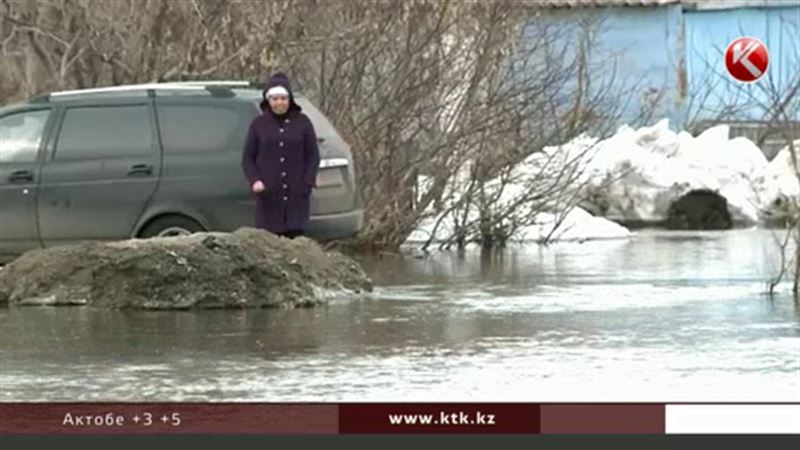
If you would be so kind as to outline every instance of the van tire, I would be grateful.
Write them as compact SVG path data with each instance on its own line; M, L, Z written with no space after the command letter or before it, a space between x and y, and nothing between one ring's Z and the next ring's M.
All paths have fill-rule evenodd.
M157 218L146 225L139 233L139 238L149 238L163 236L172 236L185 235L205 231L202 225L189 217L177 215L170 215Z

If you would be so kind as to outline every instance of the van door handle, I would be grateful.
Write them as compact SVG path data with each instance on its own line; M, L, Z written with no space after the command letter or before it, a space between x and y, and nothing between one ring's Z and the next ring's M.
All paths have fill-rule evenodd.
M10 183L11 182L32 182L34 178L34 174L32 170L19 170L11 173L8 179Z
M324 142L325 140L325 138L323 137L317 137L317 142L320 143Z
M136 164L131 167L127 174L128 176L143 175L152 175L152 165L146 164Z

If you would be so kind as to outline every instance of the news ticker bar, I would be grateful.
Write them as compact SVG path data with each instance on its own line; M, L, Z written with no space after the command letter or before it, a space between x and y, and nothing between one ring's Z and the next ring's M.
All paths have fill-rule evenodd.
M437 403L342 403L338 404L278 403L0 403L0 434L290 434L294 435L471 433L484 434L800 434L800 403L742 404L613 404Z

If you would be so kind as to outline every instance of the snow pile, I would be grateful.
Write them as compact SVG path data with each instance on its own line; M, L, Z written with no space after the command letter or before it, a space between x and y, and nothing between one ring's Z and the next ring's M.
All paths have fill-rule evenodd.
M451 236L456 228L452 214L442 214L440 215L423 219L406 239L406 244L419 243L424 243L430 240L435 242L439 242Z
M626 126L621 127L616 135L599 143L595 156L588 165L588 190L596 195L592 206L602 211L605 216L615 220L628 221L661 222L666 218L670 204L691 190L706 189L714 191L726 198L733 220L742 223L755 223L760 221L763 211L780 196L797 196L798 184L788 160L788 149L784 151L770 164L761 150L752 142L745 138L729 138L729 126L721 125L709 129L695 138L686 132L675 133L669 129L666 118L653 126L634 130Z
M579 241L599 239L615 239L626 238L633 235L628 229L606 218L594 216L582 208L577 207L564 214L557 214L546 212L539 213L532 216L531 224L519 228L513 236L513 240L528 242L567 241ZM406 244L419 244L427 242L435 232L435 236L432 242L439 242L451 236L456 228L451 215L425 218L406 240ZM477 219L477 213L469 211L469 219L473 220Z
M762 197L762 204L767 205L774 205L777 201L783 197L800 197L800 182L797 175L800 171L800 164L796 165L793 164L788 146L779 152L769 164L766 171L763 175L763 179L759 179L760 183L763 187L760 192ZM794 147L800 151L800 140L794 142Z
M547 190L549 196L557 197L557 192L564 192L576 188L565 186L562 190L558 180L565 178L575 181L575 186L580 184L582 171L587 165L591 151L597 143L597 139L582 137L561 146L545 147L542 152L531 155L507 173L485 183L482 194L491 200L492 211L504 214L503 225L513 225L515 230L510 238L515 241L581 241L589 239L604 239L627 238L632 234L628 229L608 219L594 216L580 207L572 207L563 212L540 212L541 204L523 200L536 191ZM438 243L451 238L458 229L464 230L468 241L477 237L477 228L480 217L479 208L474 200L467 206L456 203L469 197L471 165L466 163L448 183L443 194L443 211L436 215L431 204L428 214L405 240L408 245L421 244L429 241ZM425 192L433 186L430 178L422 176L418 179L419 192ZM546 201L550 205L555 205L557 201Z
M746 138L729 139L729 126L721 125L709 129L696 137L684 131L676 133L669 129L669 120L665 119L652 126L635 129L628 126L621 126L616 134L604 140L580 136L563 145L546 147L540 152L532 154L503 177L487 182L483 194L489 198L495 211L513 211L506 221L521 225L511 239L532 241L559 240L578 240L629 237L630 231L612 221L658 223L666 220L670 205L690 191L702 189L715 191L726 199L734 223L758 223L779 198L800 196L800 185L787 148L781 151L770 164L759 147ZM407 243L427 242L434 234L433 242L451 237L457 223L476 224L479 214L474 202L466 207L455 208L458 220L450 213L430 214L407 239ZM566 213L540 212L542 205L519 204L520 199L539 190L549 199L578 186L584 189L583 208L567 208ZM452 202L463 198L470 182L470 166L466 165L449 181L444 197ZM547 205L552 212L565 208L557 198ZM552 183L566 179L572 180L563 187ZM422 178L420 186L430 186L430 180ZM442 209L449 211L454 204L445 202Z
M605 218L594 216L582 208L575 208L563 216L550 213L540 213L536 215L533 224L520 229L519 236L523 241L543 242L548 241L581 241L591 239L612 239L625 238L631 236L631 232L625 227Z

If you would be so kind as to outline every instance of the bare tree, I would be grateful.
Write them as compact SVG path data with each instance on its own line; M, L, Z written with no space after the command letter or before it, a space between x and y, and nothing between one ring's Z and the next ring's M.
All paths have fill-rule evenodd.
M554 212L558 218L545 242L549 241L567 214L581 202L586 194L584 170L595 148L590 146L577 154L559 151L542 152L546 146L568 141L585 132L604 137L617 122L629 93L638 89L637 83L626 83L615 76L615 66L606 77L591 77L591 73L600 69L595 61L604 59L596 45L604 27L602 21L588 19L568 28L547 20L513 22L524 15L510 14L511 22L502 24L504 29L519 31L507 37L508 42L496 48L498 62L486 75L486 82L473 94L479 96L478 121L488 125L464 153L446 196L431 238L422 248L431 245L443 221L448 221L453 231L439 243L440 248L462 247L469 242L479 242L484 248L504 245L534 220L538 213L545 211ZM493 29L499 25L485 20ZM606 64L603 73L610 72Z
M602 130L615 121L621 99L632 97L617 89L615 76L600 83L590 75L597 69L589 56L600 27L591 21L567 27L540 17L542 11L514 1L466 2L443 0L336 2L317 0L281 0L262 2L239 0L118 0L106 2L87 0L0 0L0 53L4 70L0 71L0 103L9 103L54 90L144 82L208 79L261 79L274 70L289 71L298 89L323 109L351 145L366 223L352 245L395 249L421 221L450 209L459 227L449 242L459 246L472 239L489 246L503 244L538 211L550 207L565 213L579 201L579 190L573 186L580 177L580 158L566 164L555 155L541 160L542 177L526 176L524 193L511 202L500 201L505 191L521 182L512 168L549 144L565 142L585 131ZM468 182L452 190L453 180L466 173ZM475 219L466 213L476 206L480 214Z

